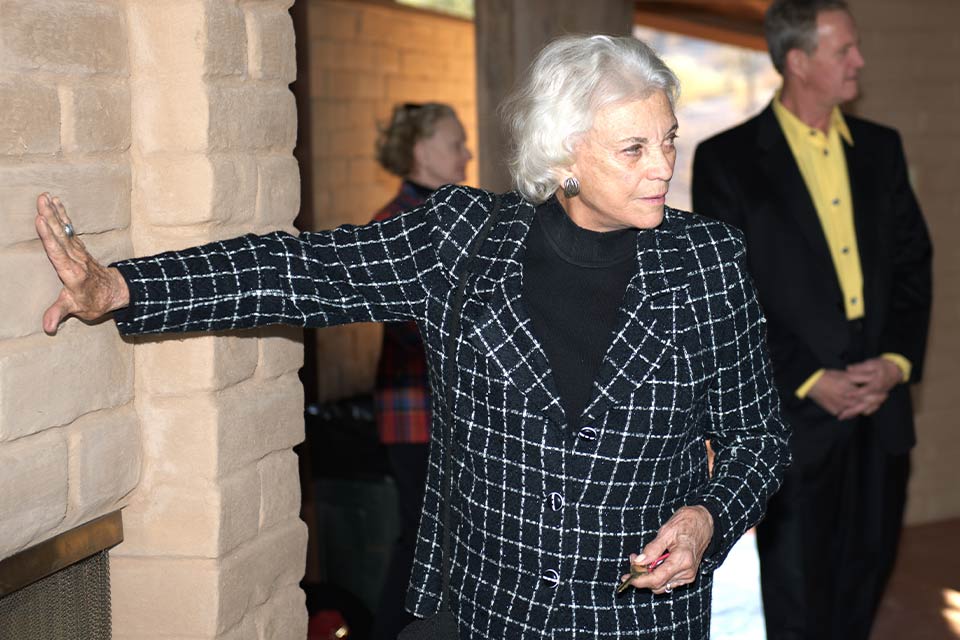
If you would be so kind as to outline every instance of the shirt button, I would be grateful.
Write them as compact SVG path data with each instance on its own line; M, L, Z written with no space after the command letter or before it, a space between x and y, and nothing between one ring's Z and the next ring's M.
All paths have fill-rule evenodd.
M823 155L826 156L830 155L829 154L829 150L825 149L823 151Z
M556 492L554 492L549 495L550 506L553 511L558 511L563 508L564 502L563 498L561 494Z
M590 426L585 426L580 429L578 435L582 438L588 440L594 440L597 438L598 434L597 430Z
M835 198L832 200L832 204L835 206L839 205L840 204L840 200L839 198Z
M856 297L852 297L851 300L851 304L855 304L854 305L858 303L858 298Z
M556 570L550 569L544 572L541 577L544 581L548 582L551 586L556 587L559 585L560 579L559 573Z
M844 246L844 247L841 248L841 252L844 254L848 254L850 250L849 247Z

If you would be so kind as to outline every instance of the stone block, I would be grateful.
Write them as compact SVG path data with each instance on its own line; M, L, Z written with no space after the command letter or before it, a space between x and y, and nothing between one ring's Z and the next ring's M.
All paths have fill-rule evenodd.
M332 40L315 40L310 43L310 59L311 67L327 70L350 70L381 74L399 73L400 69L400 53L396 48L373 42L352 42Z
M154 478L173 482L178 477L201 477L209 479L228 475L258 460L270 452L291 448L304 438L303 405L303 389L296 374L292 373L275 379L265 380L249 380L214 393L200 393L183 396L154 396L138 398L138 409L142 422L152 426L143 434L145 454L148 461L163 461L150 468Z
M221 0L204 0L205 19L204 24L204 57L203 72L206 77L227 76L239 76L246 73L248 54L247 30L244 10L232 3Z
M130 37L130 67L133 75L155 80L159 78L175 77L195 79L202 72L205 37L203 3L195 0L166 0L161 3L154 0L130 0L127 4L127 20Z
M0 113L4 114L0 122L0 155L21 156L31 154L53 154L60 150L60 106L56 89L37 82L25 77L0 77ZM8 5L0 5L0 33L5 35L8 31L2 15Z
M263 530L271 528L287 520L297 518L301 507L301 491L299 474L298 457L292 450L283 450L269 454L258 463L260 478L260 528Z
M157 226L176 227L198 224L243 224L253 220L257 195L257 163L255 158L246 154L153 154L144 158L135 171L135 209L138 221Z
M246 5L245 9L246 25L246 36L248 44L248 65L250 77L255 79L278 80L288 84L296 80L296 63L294 29L290 13L275 6Z
M127 83L122 80L108 83L86 83L73 86L64 86L59 90L62 113L61 140L65 152L82 152L125 151L130 147L130 93Z
M336 3L326 2L316 2L308 4L308 35L310 39L352 40L358 32L363 8Z
M342 70L325 70L319 68L311 71L311 92L315 91L329 99L354 100L378 100L384 96L384 78L389 77L375 71L369 72Z
M217 391L251 377L257 367L259 354L256 336L247 332L198 335L187 338L161 337L142 337L135 352L138 392L153 395L181 395L201 391Z
M44 191L61 197L78 232L82 234L93 234L129 227L131 180L130 170L126 163L116 163L100 157L96 163L80 162L35 163L0 167L0 217L5 223L5 232L0 240L0 246L37 239L34 223L37 196Z
M302 640L308 633L308 618L304 591L298 585L291 585L278 590L269 600L256 610L257 626L260 640Z
M285 522L278 526L262 532L256 539L236 550L223 560L221 571L222 588L220 594L220 632L228 629L241 621L249 608L265 603L273 596L288 587L297 587L304 573L307 538L306 525L297 518Z
M312 163L313 173L313 185L314 190L323 189L333 189L347 184L349 167L348 160L334 157L327 157L323 158L315 158Z
M212 480L182 475L172 479L165 468L168 461L151 457L146 462L143 482L124 511L126 538L123 548L124 555L218 558L255 537L259 531L261 478L256 464L252 464L222 479Z
M168 151L183 152L203 152L207 150L209 140L208 131L210 124L209 102L206 85L201 78L193 76L152 78L139 75L130 81L133 144L144 154Z
M373 161L378 132L374 126L354 128L346 128L329 132L326 137L326 146L332 156L344 158L366 158Z
M301 190L298 160L291 156L271 156L259 157L255 217L255 223L264 226L290 224L299 214Z
M0 485L3 489L0 493L0 559L9 556L31 544L47 538L49 533L63 520L67 508L68 464L68 451L67 444L60 430L54 429L0 445Z
M124 543L111 551L111 574L112 620L114 637L146 638L159 637L210 638L217 634L221 585L219 560L211 559L158 557L152 558L129 556L123 553Z
M62 285L38 240L0 251L0 273L14 274L10 277L0 279L0 300L17 301L4 309L4 322L0 326L0 339L24 337L41 332L41 317L46 308L52 304L59 294ZM131 250L128 238L122 233L111 233L103 236L83 237L89 251L104 262L109 262L129 255Z
M256 610L250 612L237 624L228 630L216 636L214 640L260 640L256 622ZM168 640L166 639L156 639L159 640Z
M433 79L419 78L413 78L402 76L387 76L386 81L385 97L390 103L421 102L428 100L443 101L437 94L437 83Z
M378 122L388 123L391 111L393 105L387 105L382 109L378 109L378 102L374 100L347 100L324 96L311 100L310 113L303 116L311 118L311 130L314 143L322 142L328 132L346 128L369 128L376 129Z
M228 86L218 85L209 87L209 149L218 151L237 150L255 150L291 153L296 140L297 124L296 106L293 94L285 87L267 87L260 85Z
M133 364L132 347L121 340L111 321L87 327L76 320L67 320L56 337L37 335L0 343L0 441L10 440L41 431L52 426L63 425L90 411L119 406L131 401L133 386Z
M131 40L131 66L135 74L152 82L171 85L184 81L195 82L204 77L241 76L246 72L246 30L243 12L235 3L218 0L166 0L160 3L153 0L130 0L127 13Z
M260 330L259 351L259 356L256 374L257 378L273 378L297 371L304 365L304 353L303 332L300 328L285 326L272 326Z
M110 510L135 487L140 477L141 463L140 428L138 419L132 403L120 408L89 413L79 418L66 429L67 441L69 445L69 511L67 516L68 524L75 525L88 521Z
M0 58L5 51L9 65L23 69L37 69L73 73L92 73L125 74L127 70L127 32L122 9L114 3L92 2L38 2L34 0L5 0L0 6L0 27L2 34L0 41Z
M249 224L213 223L206 223L183 227L156 227L148 225L135 225L131 232L134 250L136 255L151 255L165 251L181 249L200 245L210 242L233 238L252 231Z
M303 386L295 372L273 379L256 379L227 389L219 393L219 418L221 426L219 434L218 467L221 474L230 472L263 457L270 452L291 448L304 439L303 399Z

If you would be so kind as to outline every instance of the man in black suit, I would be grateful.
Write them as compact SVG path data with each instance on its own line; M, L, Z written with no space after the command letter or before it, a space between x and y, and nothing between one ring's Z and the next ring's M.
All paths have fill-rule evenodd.
M909 384L920 380L927 333L931 294L931 246L920 209L908 181L904 155L897 131L841 113L838 106L858 95L858 71L863 65L856 28L843 0L774 0L765 18L765 30L773 63L783 78L783 86L769 106L756 117L699 145L694 159L693 210L739 227L746 235L749 266L768 320L768 341L785 415L793 427L793 464L757 532L768 639L866 639L893 564L902 521L909 470L909 452L915 441Z

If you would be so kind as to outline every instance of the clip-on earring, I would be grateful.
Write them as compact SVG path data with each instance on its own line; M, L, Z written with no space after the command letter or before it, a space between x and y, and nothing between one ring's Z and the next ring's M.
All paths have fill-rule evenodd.
M580 192L580 183L576 177L570 176L565 179L562 185L563 193L566 198L571 198L577 196Z

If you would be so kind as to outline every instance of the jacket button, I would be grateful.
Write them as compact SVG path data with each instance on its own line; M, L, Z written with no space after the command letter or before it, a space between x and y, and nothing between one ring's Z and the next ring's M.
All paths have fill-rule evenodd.
M585 426L580 429L578 435L582 438L588 440L595 440L598 435L598 431L594 428L590 426Z
M557 492L552 492L549 496L550 505L553 511L558 511L563 508L564 502L563 498L561 494Z
M559 585L560 579L559 573L555 570L549 569L541 576L544 581L548 582L551 586L556 587Z

